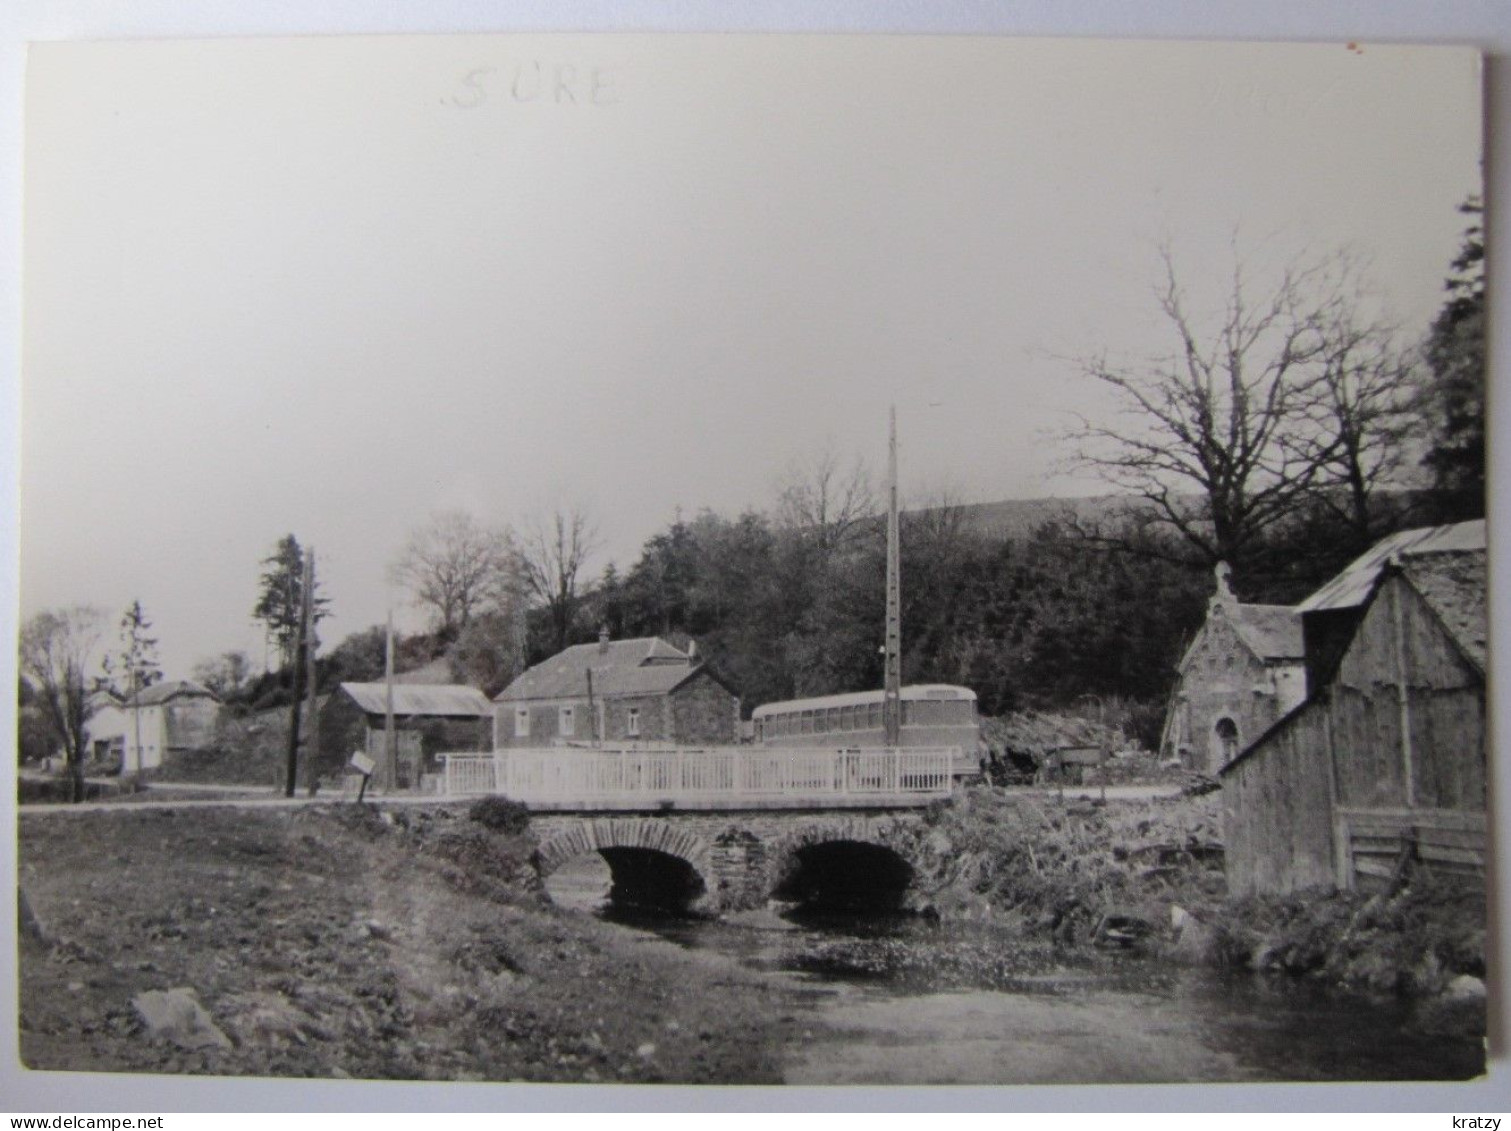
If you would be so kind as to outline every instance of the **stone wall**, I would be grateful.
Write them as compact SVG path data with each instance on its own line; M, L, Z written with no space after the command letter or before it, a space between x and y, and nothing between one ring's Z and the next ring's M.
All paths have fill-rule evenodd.
M737 724L740 700L704 671L677 688L670 698L671 723L670 732L674 741L688 745L731 745L738 741Z
M918 811L858 810L841 813L801 810L781 812L695 812L605 817L535 813L530 824L538 839L537 865L544 877L572 858L608 848L637 848L669 854L689 863L703 880L706 891L702 907L723 910L759 906L772 894L799 848L829 842L845 841L889 847L910 864L912 838L907 831L922 819Z
M1284 711L1282 693L1295 691L1276 682L1277 670L1259 660L1240 638L1230 620L1215 614L1208 619L1202 638L1183 670L1174 710L1178 712L1172 740L1177 748L1165 753L1179 755L1190 770L1211 774L1280 719ZM1231 719L1237 732L1226 752L1216 728L1223 718ZM1297 683L1301 678L1299 665L1294 665Z

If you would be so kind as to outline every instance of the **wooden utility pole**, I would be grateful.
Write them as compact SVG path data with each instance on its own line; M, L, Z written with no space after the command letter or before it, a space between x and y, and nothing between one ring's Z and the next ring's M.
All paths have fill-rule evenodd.
M313 552L307 552L303 564L302 592L300 596L300 613L292 664L293 683L285 781L285 797L294 797L296 787L302 699L301 682L305 660L305 652L310 628L311 606L311 592L313 580Z
M314 550L310 548L307 559L308 579L305 615L310 618L307 630L305 649L308 699L307 706L307 737L305 757L307 795L315 797L318 786L319 725L318 710L318 676L316 658L319 643L317 629L312 617L313 609L313 593L316 575Z
M896 413L894 404L890 409L889 426L886 613L884 655L884 694L882 712L885 746L899 747L901 722L900 565Z
M395 729L394 700L394 647L393 616L390 608L387 619L385 659L385 721L383 757L379 772L379 786L389 792L397 787L397 745Z

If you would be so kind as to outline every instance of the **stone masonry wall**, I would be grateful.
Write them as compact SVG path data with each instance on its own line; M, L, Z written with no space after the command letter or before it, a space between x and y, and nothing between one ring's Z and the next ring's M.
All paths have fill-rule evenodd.
M905 830L922 818L916 811L856 810L840 812L789 811L684 812L661 815L581 816L573 814L535 813L530 820L540 846L536 860L543 876L573 857L611 847L641 848L667 853L687 861L700 874L707 889L706 906L721 910L757 906L766 900L782 876L793 853L803 846L834 841L854 841L890 847L907 859Z

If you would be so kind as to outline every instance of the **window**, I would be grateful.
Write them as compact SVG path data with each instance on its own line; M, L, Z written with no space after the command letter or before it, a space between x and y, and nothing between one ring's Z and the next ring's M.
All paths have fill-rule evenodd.
M640 708L636 707L631 707L627 709L626 724L626 732L629 737L638 737L640 734Z
M558 710L558 734L562 736L573 736L575 732L575 708L571 706L561 706Z
M516 708L515 713L515 737L530 737L530 713L528 708Z
M807 735L814 733L814 726L813 711L809 710L803 710L800 716L800 733Z

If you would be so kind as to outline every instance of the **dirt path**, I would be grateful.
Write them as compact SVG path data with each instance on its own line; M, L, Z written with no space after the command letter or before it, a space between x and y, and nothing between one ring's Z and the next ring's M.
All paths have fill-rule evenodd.
M350 806L252 804L98 810L69 821L27 813L20 818L20 882L52 945L24 944L21 952L20 1049L28 1067L77 1070L410 1079L776 1083L788 1028L785 991L717 955L690 955L667 943L554 911L522 882L531 845L526 839L497 837L455 814L411 808L380 815ZM138 993L189 986L233 1044L229 1049L187 1050L144 1034L130 1004Z

